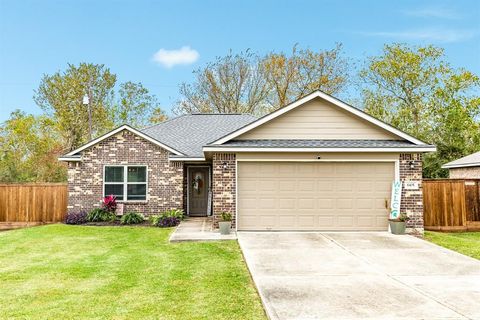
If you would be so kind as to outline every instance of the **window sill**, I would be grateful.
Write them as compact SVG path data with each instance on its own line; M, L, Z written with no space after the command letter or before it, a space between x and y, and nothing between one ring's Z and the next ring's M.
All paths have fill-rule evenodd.
M148 200L117 200L117 203L124 204L144 204L148 203Z

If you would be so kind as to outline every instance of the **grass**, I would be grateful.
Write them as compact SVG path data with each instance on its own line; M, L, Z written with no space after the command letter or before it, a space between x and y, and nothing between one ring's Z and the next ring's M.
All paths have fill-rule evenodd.
M425 234L425 239L444 247L472 257L480 260L480 232L473 232L451 233L445 233L426 231Z
M120 227L70 226L58 224L4 232L0 232L0 302L1 318L42 319L266 319L260 300L248 273L238 245L236 241L210 242L197 242L170 244L168 238L172 229L136 227Z

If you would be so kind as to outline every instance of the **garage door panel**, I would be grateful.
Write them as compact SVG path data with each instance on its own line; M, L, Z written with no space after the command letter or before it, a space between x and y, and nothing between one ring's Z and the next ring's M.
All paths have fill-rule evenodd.
M387 230L388 219L388 212L385 206L385 199L389 199L392 182L394 178L394 163L371 163L359 162L345 163L257 162L238 162L238 220L239 230Z

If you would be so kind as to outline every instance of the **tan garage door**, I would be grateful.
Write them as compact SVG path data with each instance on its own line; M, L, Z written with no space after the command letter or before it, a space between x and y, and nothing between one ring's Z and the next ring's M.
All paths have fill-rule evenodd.
M238 230L378 230L385 231L388 227L388 213L386 201L390 199L391 184L394 179L394 162L346 162L316 163L272 162L238 162Z

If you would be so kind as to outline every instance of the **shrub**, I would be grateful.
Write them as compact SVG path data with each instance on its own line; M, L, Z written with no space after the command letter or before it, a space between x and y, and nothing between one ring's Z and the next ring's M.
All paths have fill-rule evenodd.
M176 226L181 222L180 218L174 216L170 216L163 214L162 215L158 215L150 216L149 219L151 225L159 227L172 227Z
M144 220L143 214L142 216L141 214L134 212L129 212L122 216L120 221L122 225L123 224L138 224L143 222Z
M176 226L180 223L180 219L176 217L172 217L160 216L160 217L156 225L156 226L161 227L172 227Z
M221 215L221 220L224 221L232 221L232 214L228 212L223 212L219 215Z
M114 195L107 195L109 196L105 196L102 203L102 209L107 212L115 213L117 207L116 198Z
M171 217L176 218L180 220L183 220L184 213L183 210L179 209L171 209L162 213L160 216L165 217Z
M106 211L102 208L95 208L87 214L86 218L88 222L111 222L115 220L116 219L116 215L114 213Z
M87 221L87 215L86 211L81 211L77 212L68 212L65 219L65 223L68 224L76 225L86 223Z

